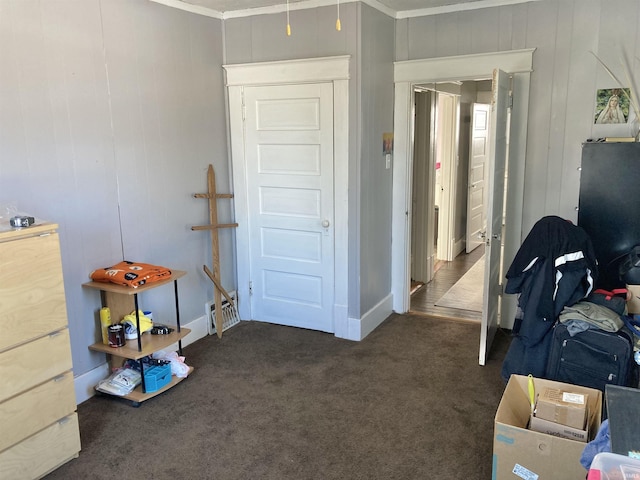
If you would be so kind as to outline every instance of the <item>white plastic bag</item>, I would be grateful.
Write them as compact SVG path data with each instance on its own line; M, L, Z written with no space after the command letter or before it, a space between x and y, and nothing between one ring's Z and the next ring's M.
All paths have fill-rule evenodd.
M152 354L152 358L162 360L166 360L170 361L171 370L173 375L180 378L184 378L188 376L189 372L189 366L184 363L185 358L184 356L180 356L175 352L167 352L163 350L159 350Z

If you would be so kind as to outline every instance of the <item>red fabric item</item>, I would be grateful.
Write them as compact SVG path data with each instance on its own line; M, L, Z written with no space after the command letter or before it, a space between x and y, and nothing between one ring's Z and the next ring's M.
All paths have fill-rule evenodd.
M171 270L165 267L142 263L127 261L123 261L110 267L95 270L90 274L90 278L94 281L98 282L113 283L130 287L135 288L142 285L167 278L171 276Z
M605 299L607 300L611 300L614 296L620 295L625 297L626 300L628 294L628 290L625 288L620 288L618 289L614 289L610 291L609 291L602 289L597 289L592 293L596 293L605 295Z

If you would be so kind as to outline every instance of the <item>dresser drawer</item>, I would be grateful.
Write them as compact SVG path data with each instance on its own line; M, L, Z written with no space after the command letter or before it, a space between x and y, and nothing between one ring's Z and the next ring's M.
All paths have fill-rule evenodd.
M0 322L0 351L67 326L67 315L58 234L50 233L43 236L35 236L12 241L0 242Z
M77 457L80 450L79 428L77 414L74 413L47 428L0 453L0 480L29 480L41 477L73 458Z
M3 432L0 436L0 451L4 450L12 445L41 430L75 411L76 407L73 374L69 371L45 383L0 403L0 422Z
M59 331L7 351L0 354L0 401L3 401L72 369L72 361L68 328Z

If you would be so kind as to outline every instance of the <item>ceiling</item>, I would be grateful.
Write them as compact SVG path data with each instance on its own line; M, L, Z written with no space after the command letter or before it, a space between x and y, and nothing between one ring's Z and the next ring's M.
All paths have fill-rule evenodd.
M387 12L406 14L412 11L422 11L432 9L445 9L451 11L526 2L531 0L362 0L363 2ZM179 2L209 9L222 14L226 14L254 9L280 9L286 4L286 0L179 0ZM331 5L339 3L349 3L355 0L289 0L290 9L299 8L308 8L325 5Z

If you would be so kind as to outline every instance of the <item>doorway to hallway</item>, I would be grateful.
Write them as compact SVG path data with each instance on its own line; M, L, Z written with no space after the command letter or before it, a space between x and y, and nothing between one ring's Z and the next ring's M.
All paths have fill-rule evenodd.
M474 269L482 274L471 283L471 288L464 287L462 294L458 290L466 285L466 281L447 295L448 302L437 302L466 272L484 254L484 234L486 230L486 192L484 184L487 168L492 80L475 80L471 81L451 81L414 86L415 111L414 116L412 195L412 227L410 240L411 262L411 311L427 309L447 318L459 314L464 319L477 321L482 316L482 308L463 308L443 309L438 307L455 305L477 299L481 304L484 284L483 267ZM484 112L483 122L477 121L479 108ZM479 255L460 255L477 251L481 251Z

